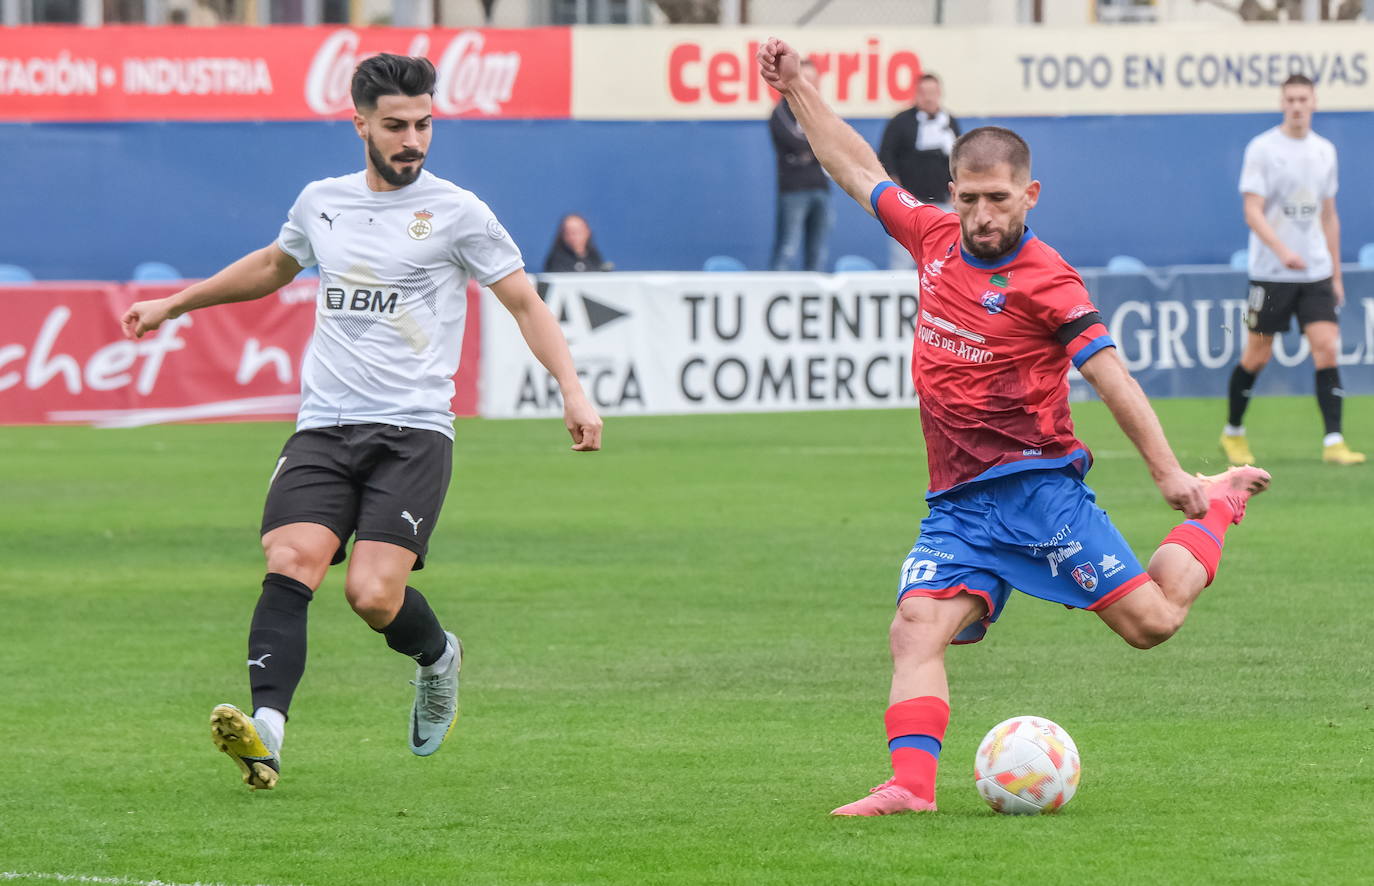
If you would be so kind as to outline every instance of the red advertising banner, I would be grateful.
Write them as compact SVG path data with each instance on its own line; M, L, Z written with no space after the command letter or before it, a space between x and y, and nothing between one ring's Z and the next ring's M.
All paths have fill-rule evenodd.
M361 59L382 52L427 56L435 63L438 76L434 104L436 117L565 118L570 114L571 74L571 36L568 28L439 30L318 28L298 26L198 28L115 26L96 29L56 27L0 28L0 121L193 120L301 120L347 118L353 113L349 90L352 72Z
M0 336L0 424L82 423L108 427L125 427L176 421L294 419L299 401L299 368L313 331L317 280L304 278L263 299L193 312L171 321L137 342L124 339L118 319L133 301L170 294L179 284L53 283L0 287L0 302L7 320ZM477 286L468 290L468 316L453 408L458 415L476 415L480 340L480 298Z

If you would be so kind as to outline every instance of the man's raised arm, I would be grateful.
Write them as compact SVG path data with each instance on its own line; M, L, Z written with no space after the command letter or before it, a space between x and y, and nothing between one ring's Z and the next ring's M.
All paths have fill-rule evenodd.
M757 58L762 79L786 98L820 163L831 176L845 191L871 214L870 195L876 186L889 178L873 149L861 136L829 107L817 89L800 73L801 58L796 50L777 38L770 38L758 49Z
M134 339L156 329L164 322L196 309L220 304L253 300L265 297L291 282L302 269L295 259L274 243L246 255L205 280L200 281L166 298L141 301L131 306L120 320L127 338Z

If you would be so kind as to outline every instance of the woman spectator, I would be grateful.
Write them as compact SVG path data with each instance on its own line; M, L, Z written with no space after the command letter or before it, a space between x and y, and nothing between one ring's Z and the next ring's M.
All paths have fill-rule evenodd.
M612 269L613 264L604 260L593 241L589 225L584 217L575 213L569 213L560 220L556 237L545 261L543 272L568 272L607 271Z

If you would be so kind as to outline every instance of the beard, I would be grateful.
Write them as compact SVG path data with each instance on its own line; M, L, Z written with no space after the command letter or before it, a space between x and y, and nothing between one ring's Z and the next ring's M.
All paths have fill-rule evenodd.
M1010 230L1001 233L997 240L989 245L980 245L974 242L968 230L963 232L963 246L966 251L982 261L993 261L1007 254L1013 250L1024 233L1024 224L1014 225L1015 233ZM995 233L992 229L973 232L979 234Z
M389 163L369 136L367 140L368 155L375 170L386 183L395 187L403 187L415 182L423 168L425 153L404 151L392 157ZM404 162L411 160L419 160L413 168L405 170L392 166L391 162Z

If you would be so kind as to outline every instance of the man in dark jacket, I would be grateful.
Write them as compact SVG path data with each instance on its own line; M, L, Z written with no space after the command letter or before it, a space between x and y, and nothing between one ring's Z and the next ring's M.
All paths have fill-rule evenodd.
M954 142L961 133L957 120L942 108L942 83L935 74L927 73L919 80L914 106L896 114L885 127L878 158L892 179L922 202L947 210L953 209L947 185L950 181L949 156ZM889 266L894 269L910 269L914 267L910 254L892 239Z
M824 272L828 237L832 224L829 202L829 178L817 160L787 101L782 99L768 121L777 160L778 190L776 217L776 232L770 267L774 271L790 270L804 246L803 270ZM808 60L801 63L803 74L814 85L819 80L816 66Z

